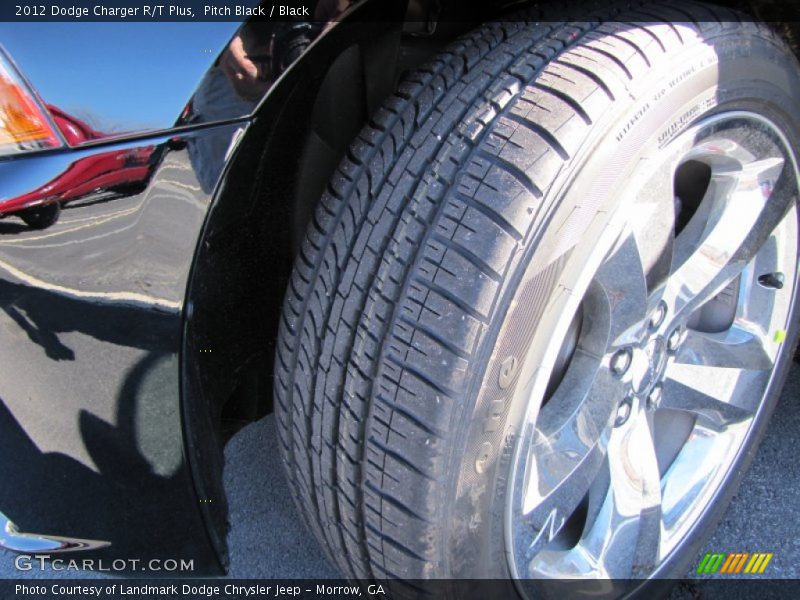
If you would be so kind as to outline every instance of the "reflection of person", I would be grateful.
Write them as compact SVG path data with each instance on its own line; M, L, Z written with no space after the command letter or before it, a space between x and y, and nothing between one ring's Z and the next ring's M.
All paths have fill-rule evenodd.
M320 0L314 8L314 20L264 21L252 19L245 23L222 53L214 66L206 73L179 124L200 123L243 117L250 114L278 77L296 60L302 55L315 38L353 4L353 0ZM198 143L197 139L189 142L190 157L199 181L205 191L209 191L216 181L222 164L221 158L228 149L231 140L221 137L215 141L213 136Z
M262 52L254 45L246 49L242 33L236 35L219 59L219 68L232 84L235 91L243 100L258 101L268 89L270 82L270 65L268 59L270 55L270 39L267 43ZM255 40L250 44L257 44L259 40Z
M207 72L191 102L191 111L185 118L185 122L200 123L244 116L251 112L255 102L243 99L233 86L232 82L219 66L215 66ZM199 183L205 192L210 193L216 183L222 168L222 160L230 145L230 137L218 130L210 135L197 138L191 136L188 140L188 150L191 163Z
M324 28L332 24L353 4L353 0L320 0L314 10L313 21L294 20L278 22L261 21L253 19L245 23L219 58L217 66L231 83L234 90L243 100L255 102L261 98L274 80L300 56Z
M245 22L201 83L191 105L191 114L184 117L185 121L208 122L217 118L231 118L247 115L268 90L270 86L293 62L299 58L317 36L328 26L332 24L349 8L354 4L354 0L321 0L315 5L313 20L264 21L253 19Z

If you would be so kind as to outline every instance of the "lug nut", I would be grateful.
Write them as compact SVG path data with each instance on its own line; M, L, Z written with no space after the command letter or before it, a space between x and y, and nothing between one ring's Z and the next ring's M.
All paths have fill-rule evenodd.
M649 393L647 399L647 403L648 409L653 410L658 409L663 395L663 390L662 386L658 383Z
M632 412L632 397L626 397L620 404L618 407L617 414L615 421L615 427L618 427L624 424L629 418Z
M678 327L670 334L667 343L667 349L670 354L675 354L683 341L683 333L682 328Z
M659 303L650 318L649 327L651 330L655 330L659 328L663 323L667 315L667 308L666 304L662 299Z
M613 373L619 376L623 375L629 368L632 362L632 352L630 348L625 348L620 350L619 350L611 357L610 366Z

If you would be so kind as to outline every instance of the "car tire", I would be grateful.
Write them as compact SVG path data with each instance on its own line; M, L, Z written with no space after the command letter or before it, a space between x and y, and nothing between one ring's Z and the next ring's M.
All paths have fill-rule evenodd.
M275 388L277 429L290 486L305 521L341 574L353 579L404 580L455 578L517 578L520 594L535 596L538 578L627 580L620 593L642 578L681 576L722 512L756 446L777 398L797 337L797 159L800 124L792 110L800 101L799 65L771 30L724 10L692 3L634 3L555 23L530 14L481 26L406 78L355 140L320 200L295 264L284 306L277 350Z
M57 202L26 210L19 215L23 222L32 229L41 230L48 228L56 223L60 216L61 208Z

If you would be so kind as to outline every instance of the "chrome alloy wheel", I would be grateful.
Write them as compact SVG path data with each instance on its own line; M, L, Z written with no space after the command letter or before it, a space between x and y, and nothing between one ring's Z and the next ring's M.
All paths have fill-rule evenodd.
M559 349L546 344L531 383L525 418L513 455L505 517L506 550L511 573L519 579L645 578L655 576L697 524L730 478L731 468L748 444L753 423L759 419L772 386L777 363L790 353L782 344L792 314L798 266L798 168L787 141L775 125L763 117L747 112L727 112L706 118L665 146L658 161L642 161L605 233L566 287L574 291L550 308L550 326L541 335L565 340ZM529 593L534 583L521 581L520 591Z

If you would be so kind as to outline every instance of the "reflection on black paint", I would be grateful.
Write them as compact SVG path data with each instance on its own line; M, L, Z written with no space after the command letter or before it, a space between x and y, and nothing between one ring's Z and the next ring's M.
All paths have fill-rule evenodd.
M119 304L99 304L0 280L0 307L24 328L31 340L44 348L48 356L74 354L59 339L59 333L77 332L95 342L143 349L139 360L125 373L120 389L115 393L116 417L113 424L95 415L90 404L78 412L80 439L73 442L84 445L95 466L87 465L62 452L41 452L11 412L4 399L0 398L0 455L15 459L0 461L0 480L14 484L0 486L0 507L25 530L113 541L103 556L132 558L159 557L195 557L198 548L181 544L190 539L185 532L200 527L197 511L186 510L187 502L194 502L182 453L179 406L163 396L164 388L173 385L171 372L177 367L173 347L179 332L176 320L168 313ZM59 389L56 380L45 410L59 412L59 395L70 391ZM23 395L28 383L22 379L12 385ZM126 545L113 545L122 533L126 538ZM160 532L159 543L153 543L153 530ZM14 375L5 371L4 378Z
M0 175L6 191L23 189L28 181L49 181L72 165L99 155L151 147L146 189L96 190L65 204L60 220L44 231L36 231L14 218L0 222L0 457L0 482L0 510L23 531L112 542L102 557L194 559L197 573L218 572L225 555L211 547L185 449L181 404L179 352L181 347L183 302L192 259L211 198L190 161L190 149L216 145L229 147L235 125L148 142L0 162ZM215 505L226 513L224 498L213 498ZM222 165L210 164L207 169L219 174ZM77 559L95 554L80 552Z
M264 21L254 18L245 22L206 74L176 123L179 126L213 122L227 118L233 114L250 114L273 84L308 48L314 40L353 3L349 0L322 0L316 3L313 20ZM200 143L189 141L189 151L193 166L204 191L210 192L219 175L229 147L229 140L208 138Z
M0 217L19 216L31 229L47 229L57 222L60 210L68 204L86 198L105 194L104 200L138 194L146 188L164 153L165 145L146 144L141 146L96 153L70 161L62 172L43 183L35 179L31 179L30 188L20 194L0 201ZM37 221L34 217L44 211L55 211L50 219ZM16 228L12 227L6 231L15 232ZM0 228L0 233L4 233L4 228Z
M299 19L265 20L254 17L243 24L206 75L175 125L206 123L252 112L255 107L275 82L308 48L312 42L357 1L351 0L319 0L311 3L313 16L310 20ZM265 1L260 4L270 13L271 4Z

